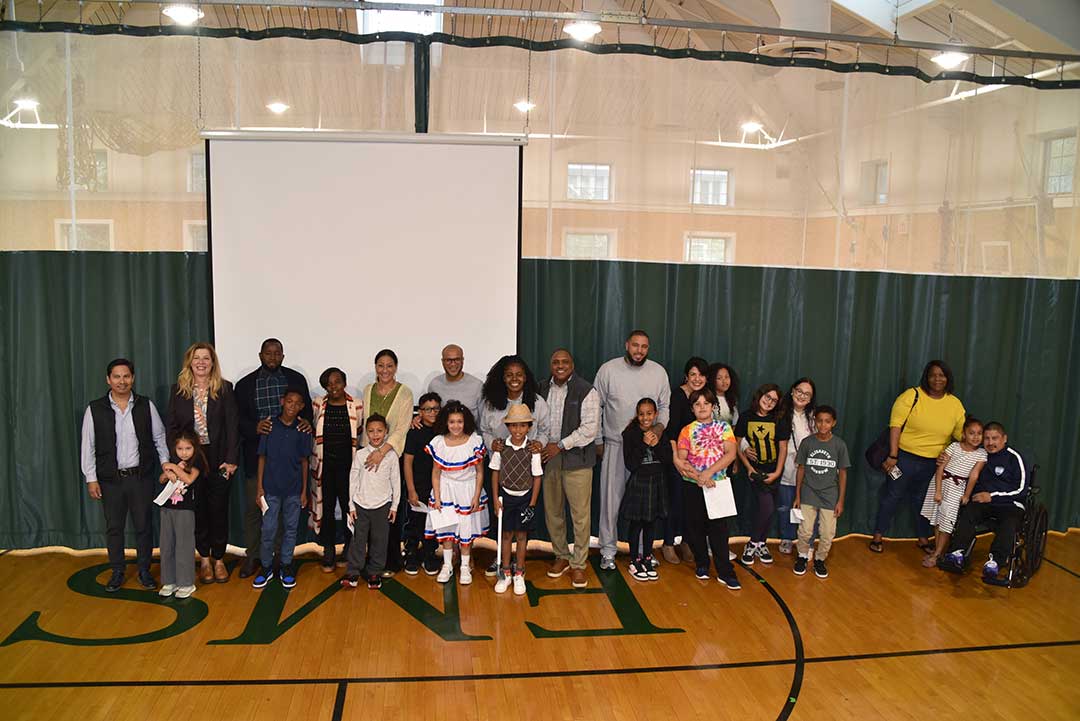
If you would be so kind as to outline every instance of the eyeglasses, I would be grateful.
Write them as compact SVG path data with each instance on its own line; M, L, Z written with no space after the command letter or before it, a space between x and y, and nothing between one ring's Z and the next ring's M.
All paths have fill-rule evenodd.
M419 412L437 412L441 409L438 405L433 407L421 407Z
M442 362L449 363L459 363L463 362L463 357L449 358L442 358Z
M762 397L761 398L761 402L765 402L773 404L777 404L778 400L775 396L771 395L767 395Z
M800 389L795 389L791 392L794 397L805 398L809 398L812 396L812 392L804 391Z

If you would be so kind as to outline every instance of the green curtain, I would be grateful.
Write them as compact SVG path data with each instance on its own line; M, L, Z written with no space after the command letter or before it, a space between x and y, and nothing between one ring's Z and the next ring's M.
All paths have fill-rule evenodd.
M542 374L552 349L563 344L574 352L580 373L590 378L602 361L621 354L626 333L633 327L645 328L652 337L651 356L668 368L673 381L680 381L682 365L691 354L729 362L740 371L744 401L762 381L787 385L804 373L816 381L819 399L840 409L839 435L846 440L855 460L841 532L871 530L882 476L866 469L861 452L885 424L894 395L914 383L928 358L947 359L957 375L957 393L972 414L1005 423L1014 446L1032 454L1041 465L1039 480L1054 529L1080 525L1080 493L1075 482L1080 450L1080 283L1071 281L902 275L885 273L528 259L521 262L520 352ZM0 403L5 411L0 440L0 548L18 548L57 544L80 548L104 546L103 518L98 504L87 499L79 469L79 431L85 403L105 392L104 366L112 357L127 356L137 364L136 388L163 407L186 346L210 335L208 263L206 255L174 253L0 252L0 374ZM241 541L240 484L235 484L230 540ZM911 533L911 518L900 514L893 534ZM735 486L743 509L746 491L741 479Z
M0 278L4 279L0 314L0 400L5 420L0 435L0 548L64 545L77 548L104 547L104 521L99 502L88 499L79 467L80 428L86 403L106 393L105 366L114 357L130 358L136 365L135 391L150 396L161 412L187 346L195 340L209 338L208 264L206 254L97 252L0 252Z
M550 350L563 345L574 353L578 370L590 379L603 361L622 354L627 332L637 327L651 335L650 357L666 366L673 382L681 382L683 363L692 355L730 363L740 374L743 407L758 384L775 381L785 389L803 374L816 381L819 402L836 406L840 415L837 434L846 441L854 458L845 512L838 532L872 532L882 474L870 471L861 455L885 424L897 393L917 383L926 361L941 357L955 370L957 394L969 412L984 420L999 419L1009 431L1010 444L1032 455L1040 465L1038 480L1054 529L1080 525L1080 488L1076 482L1080 451L1080 282L1013 278L927 276L866 272L619 262L526 259L522 264L519 322L520 351L539 374L546 369ZM749 529L745 479L735 482L743 533ZM913 533L913 517L902 508L894 524L893 535Z

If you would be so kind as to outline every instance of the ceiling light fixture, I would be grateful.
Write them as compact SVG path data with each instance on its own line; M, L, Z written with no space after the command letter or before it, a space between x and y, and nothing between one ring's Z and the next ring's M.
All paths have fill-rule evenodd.
M161 12L179 25L188 26L192 25L204 17L204 12L200 9L192 5L180 4L167 5Z
M38 101L28 97L24 97L13 100L14 108L5 116L0 119L0 126L15 129L58 129L59 125L50 123L42 123L40 118ZM24 112L28 117L32 122L24 122Z
M529 112L536 107L534 103L532 103L527 100L521 100L514 104L514 107L519 111L523 113Z
M970 57L968 54L955 51L946 51L934 56L930 59L945 70L952 70L964 64Z
M39 102L30 98L22 98L14 100L17 109L30 111L35 110L39 107Z
M761 123L754 121L746 121L741 126L741 130L745 133L750 134L758 132L762 130L763 126Z
M971 57L968 54L953 50L941 52L931 58L932 62L940 66L946 71L956 69L965 63ZM951 10L948 14L949 26L949 34L947 42L950 44L962 45L961 39L956 35L955 30L954 18Z
M601 27L597 22L577 20L564 25L563 31L580 42L586 42L592 39L596 35L601 32Z
M270 103L265 106L272 112L279 115L285 112L290 109L289 105L279 101L275 101Z

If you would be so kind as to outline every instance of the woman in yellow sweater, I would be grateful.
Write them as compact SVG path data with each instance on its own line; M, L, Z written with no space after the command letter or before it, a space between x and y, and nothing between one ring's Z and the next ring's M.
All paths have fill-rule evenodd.
M966 412L960 400L954 394L954 379L950 367L941 360L932 360L925 366L918 388L908 388L894 402L890 417L890 452L882 468L887 476L879 504L873 538L869 545L870 550L879 553L883 551L882 536L889 528L898 506L905 497L910 500L917 531L919 547L925 551L931 547L929 522L919 513L921 501L936 470L936 459L950 442L961 439Z

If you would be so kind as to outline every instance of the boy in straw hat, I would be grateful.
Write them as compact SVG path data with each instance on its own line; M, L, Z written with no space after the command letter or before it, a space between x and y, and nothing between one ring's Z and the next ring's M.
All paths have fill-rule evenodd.
M527 435L534 419L527 405L517 404L510 407L504 420L509 435L502 450L492 454L489 466L491 471L492 495L496 500L496 510L502 513L501 555L502 563L495 586L496 593L504 593L512 584L515 595L524 595L526 591L524 572L528 532L532 527L543 474L540 453L529 452ZM510 564L511 545L515 540L517 544L515 571L511 575Z

